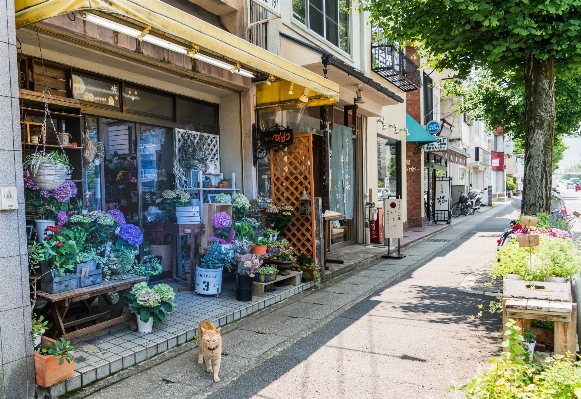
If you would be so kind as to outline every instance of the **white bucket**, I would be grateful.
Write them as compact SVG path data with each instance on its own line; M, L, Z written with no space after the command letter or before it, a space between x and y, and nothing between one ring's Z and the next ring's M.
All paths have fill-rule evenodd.
M49 235L52 235L52 232L46 231L44 230L48 227L51 226L55 226L55 221L51 220L35 220L37 233L37 241L39 242L43 242L45 237Z
M151 333L152 331L153 321L153 317L149 317L151 318L147 322L143 322L140 318L139 314L136 314L138 327L138 332L143 333Z
M199 294L208 295L219 295L221 291L223 269L207 269L196 267L195 286L195 293Z

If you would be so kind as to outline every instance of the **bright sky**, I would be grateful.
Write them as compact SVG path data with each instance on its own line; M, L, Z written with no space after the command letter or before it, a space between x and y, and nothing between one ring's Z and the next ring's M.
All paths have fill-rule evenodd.
M569 168L574 165L581 164L581 137L564 138L564 142L568 149L564 153L563 158L559 163L559 168L561 173L565 173L565 169Z

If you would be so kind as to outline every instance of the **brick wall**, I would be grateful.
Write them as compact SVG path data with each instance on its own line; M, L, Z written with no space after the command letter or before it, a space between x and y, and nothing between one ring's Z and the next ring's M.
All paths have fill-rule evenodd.
M417 143L406 143L406 174L407 196L407 223L403 226L406 231L412 228L424 228L424 211L423 207L424 195L422 188L423 174L423 154L421 150L416 150ZM412 91L406 93L406 112L419 123L421 123L421 89ZM419 65L419 57L416 53L416 47L406 46L406 55Z

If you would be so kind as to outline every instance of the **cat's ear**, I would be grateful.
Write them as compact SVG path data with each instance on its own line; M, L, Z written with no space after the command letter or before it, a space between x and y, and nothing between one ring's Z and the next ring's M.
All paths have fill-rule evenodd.
M221 328L222 327L218 327L216 330L216 332L220 332Z
M201 330L203 334L205 334L207 330L205 328L201 327Z

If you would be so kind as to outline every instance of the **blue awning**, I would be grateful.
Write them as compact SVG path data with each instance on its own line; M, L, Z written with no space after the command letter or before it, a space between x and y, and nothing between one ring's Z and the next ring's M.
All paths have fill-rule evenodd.
M406 138L406 142L413 142L417 143L422 144L433 142L437 142L437 139L433 136L425 129L412 117L406 112L406 127L409 134Z

